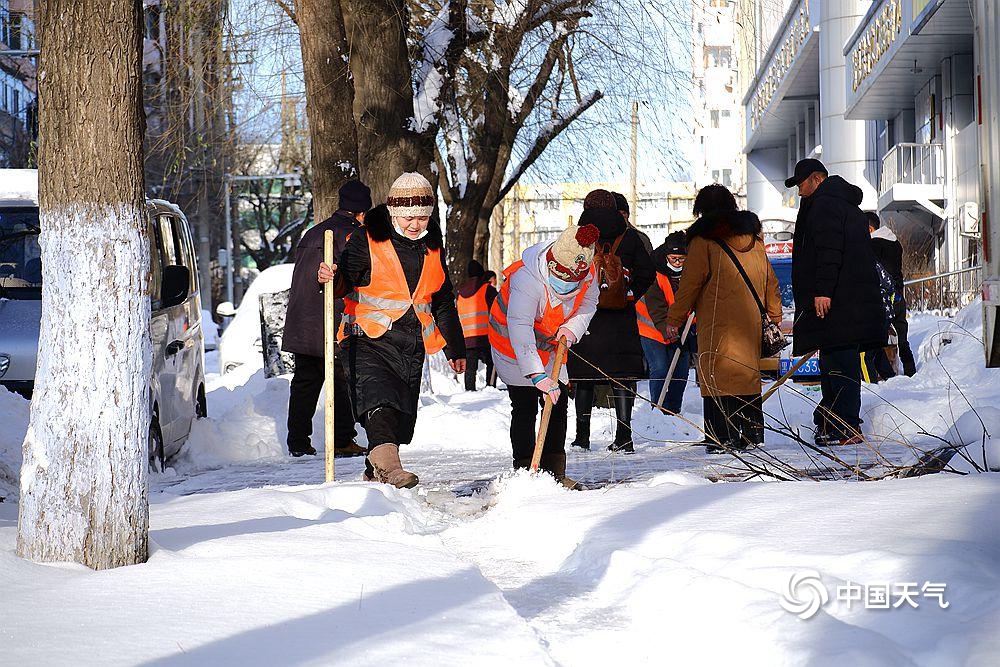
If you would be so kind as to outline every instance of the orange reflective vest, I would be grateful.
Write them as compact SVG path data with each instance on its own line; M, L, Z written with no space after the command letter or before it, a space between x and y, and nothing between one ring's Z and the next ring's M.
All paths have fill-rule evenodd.
M664 337L656 327L649 313L644 297L636 301L636 310L639 333L642 336L660 343L666 344ZM656 276L657 282L664 294L668 307L674 303L675 297L673 290L668 277L658 272L657 271Z
M547 365L550 358L556 347L555 335L560 327L577 313L592 282L592 280L584 283L573 303L570 313L566 314L562 305L552 306L547 298L541 320L535 319L533 326L537 350L543 365ZM524 266L524 262L519 260L503 271L505 280L490 310L488 339L494 350L511 359L516 359L516 355L510 340L507 316L511 277Z
M368 241L371 260L371 284L356 288L344 297L344 315L338 335L339 342L347 337L346 325L357 325L369 338L379 338L401 317L412 307L421 325L421 331L426 353L432 354L444 348L446 343L435 324L431 311L431 302L433 294L440 289L446 279L441 263L439 250L429 250L424 259L421 274L415 291L410 294L405 274L391 240L375 242L369 236Z
M483 284L477 292L471 297L465 297L459 296L457 300L457 308L463 331L464 338L470 338L488 334L489 316L486 294L489 286L488 282Z

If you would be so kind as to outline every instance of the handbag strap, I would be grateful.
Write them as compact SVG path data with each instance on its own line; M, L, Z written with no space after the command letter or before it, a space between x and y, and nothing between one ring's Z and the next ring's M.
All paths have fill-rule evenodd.
M715 241L730 258L736 267L749 289L763 317L767 316L766 310L751 281L741 264L729 246L724 242L718 239L714 239Z

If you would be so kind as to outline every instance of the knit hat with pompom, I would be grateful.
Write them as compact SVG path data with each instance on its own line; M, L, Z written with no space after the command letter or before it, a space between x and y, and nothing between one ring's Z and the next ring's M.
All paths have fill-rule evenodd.
M392 217L429 217L433 210L435 202L435 194L428 180L419 173L407 172L398 177L391 186L386 202Z
M600 236L599 230L594 225L585 225L578 227L570 227L563 231L547 252L546 258L548 271L559 279L578 282L584 279L589 272L595 253L594 246Z

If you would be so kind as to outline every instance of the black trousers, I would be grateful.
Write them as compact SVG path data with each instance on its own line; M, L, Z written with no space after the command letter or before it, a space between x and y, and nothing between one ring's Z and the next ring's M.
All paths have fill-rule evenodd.
M631 419L634 405L635 391L635 382L623 381L619 384L611 383L616 415L615 444L624 444L632 441ZM577 417L577 432L576 436L578 442L589 442L591 417L595 396L595 389L599 383L590 381L574 381L575 404Z
M493 368L493 362L490 346L467 347L466 356L466 368L464 378L466 391L475 391L479 360L486 365L486 381L488 386L490 383L490 378Z
M857 346L819 349L822 400L814 412L814 422L819 433L843 439L853 435L852 431L860 430L861 420L860 414L861 404L861 367L860 352Z
M703 398L705 429L708 441L718 444L725 444L731 447L743 448L764 443L764 421L760 394L753 395L721 396L707 396Z
M912 376L916 373L914 356L908 341L908 326L905 308L903 308L901 314L897 313L893 320L893 325L897 333L898 339L898 353L904 374L908 376Z
M295 369L290 388L287 426L288 430L287 444L289 451L306 451L311 445L312 423L324 380L324 358L300 354L295 354ZM335 448L348 445L355 437L357 433L354 426L355 421L349 395L349 387L343 363L342 356L337 356L335 366L334 384L335 416Z
M366 431L369 451L377 446L389 443L398 445L408 443L412 440L415 427L416 415L408 414L389 406L381 406L373 409L366 414L360 416L360 422ZM374 469L366 456L365 460L366 474L370 477L374 477Z
M513 458L516 466L518 461L530 461L533 455L536 436L536 417L542 404L543 394L534 387L507 386L512 408L510 432ZM568 401L567 386L560 383L560 398L553 408L543 446L543 456L555 452L564 452L567 429L567 413Z

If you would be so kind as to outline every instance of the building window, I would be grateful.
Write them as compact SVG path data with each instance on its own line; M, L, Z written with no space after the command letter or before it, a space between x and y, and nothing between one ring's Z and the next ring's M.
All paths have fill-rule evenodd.
M557 199L544 199L543 202L543 210L560 210L561 206L560 207L561 202Z
M705 47L705 67L715 67L727 69L732 69L731 47L715 46Z
M710 124L711 128L716 129L720 127L720 114L719 110L714 110L714 109L710 111Z
M710 6L716 8L725 8L729 6L729 0L710 0Z
M732 187L732 169L723 169L722 172L722 185L728 188Z

